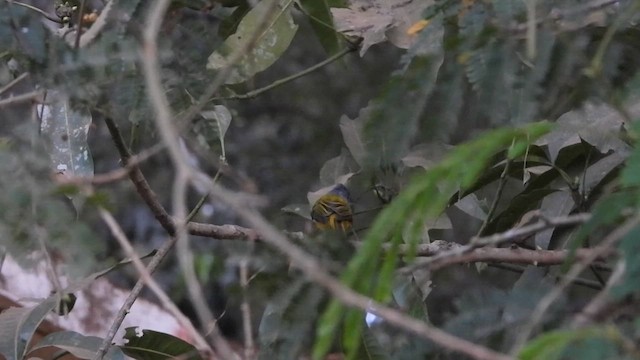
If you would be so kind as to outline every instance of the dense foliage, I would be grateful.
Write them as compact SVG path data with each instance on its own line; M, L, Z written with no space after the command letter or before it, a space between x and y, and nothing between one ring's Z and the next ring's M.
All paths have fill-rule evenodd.
M51 277L68 279L69 286L56 283L56 293L32 306L12 307L0 313L0 353L9 359L28 358L32 352L52 345L79 357L138 358L201 357L279 359L344 357L351 359L640 359L640 241L640 137L639 116L640 1L634 0L488 0L246 0L142 1L130 0L30 2L0 0L0 184L0 250L27 270L47 263ZM116 347L109 338L57 330L40 341L28 342L47 314L74 311L64 300L107 274L122 274L137 261L130 239L141 255L155 249L148 271L163 275L171 300L153 291L164 305L176 303L201 329L190 333L191 343L157 331L129 329ZM354 212L352 232L313 231L309 214L313 202L340 182L350 189Z

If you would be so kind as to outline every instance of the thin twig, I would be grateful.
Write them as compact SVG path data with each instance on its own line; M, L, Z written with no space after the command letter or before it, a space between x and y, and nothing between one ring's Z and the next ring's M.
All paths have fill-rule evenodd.
M10 89L18 83L23 80L28 76L29 76L29 73L25 72L26 73L23 73L6 85L1 88L0 89L0 94L4 93L5 92Z
M486 217L476 235L477 237L482 236L493 216L496 210L499 201L502 195L507 179L508 172L510 167L511 160L507 159L502 173L499 180L498 188L495 195Z
M75 42L74 47L77 51L80 47L80 41L82 34L83 17L85 6L85 0L81 0L81 1L78 13L78 22L77 26Z
M561 217L545 219L533 224L517 228L513 228L505 232L479 238L472 238L468 244L437 254L423 261L409 265L399 270L403 273L410 273L414 271L418 268L429 266L437 262L443 261L446 259L462 256L480 247L498 245L504 243L518 240L542 230L553 227L573 225L583 223L590 219L591 215L586 213L582 213Z
M244 94L236 94L228 96L211 98L211 101L218 100L237 100L254 98L268 91L302 77L322 68L327 65L332 63L346 55L357 50L357 46L349 46L341 51L323 61L293 75L277 80L268 85L261 88L250 91Z
M602 286L596 281L580 278L575 278L572 282L572 284L586 287L591 289L598 290L602 290ZM524 272L525 268L520 266L506 263L488 263L488 266L496 268L520 273ZM556 280L562 279L562 276L557 276Z
M623 276L625 273L625 265L624 261L619 261L614 271L609 278L603 290L594 297L591 300L579 313L574 316L571 322L571 328L577 328L585 326L593 322L601 312L604 309L609 305L612 300L610 293L611 289L621 281Z
M242 302L240 306L242 317L244 336L244 356L246 360L249 360L253 358L255 353L255 347L253 339L252 321L251 310L248 298L248 285L249 281L248 272L248 259L245 258L240 261L239 267L240 277L240 284L242 291Z
M127 255L132 261L134 266L138 272L142 281L158 298L162 304L180 323L190 334L193 338L199 350L213 354L213 351L188 319L187 317L183 315L176 305L173 303L169 297L153 278L148 270L144 265L137 254L132 245L115 219L106 209L100 207L99 212L102 219L108 226L112 234L116 239Z
M142 65L149 99L154 108L156 115L156 124L164 143L167 147L175 170L175 174L172 195L173 213L176 218L175 225L176 246L178 259L191 301L202 324L206 326L213 324L209 332L217 353L222 358L231 360L239 357L224 338L215 324L215 320L205 300L193 266L193 254L189 248L189 239L185 221L187 217L186 200L186 192L191 172L190 167L183 150L179 145L178 132L172 121L171 109L167 98L164 92L160 74L160 66L158 60L157 35L171 0L158 0L151 7L147 16L145 30L143 34Z
M24 102L33 101L37 99L43 95L43 90L35 90L27 93L9 97L5 99L0 100L0 108L13 105Z
M600 243L588 257L573 265L564 278L546 295L540 300L531 315L530 320L519 332L510 353L514 355L517 354L527 341L534 330L549 308L562 293L569 284L600 255L611 250L612 246L636 227L640 224L640 213L636 215L614 230Z
M185 221L188 223L189 222L196 216L204 204L208 199L210 195L209 191L206 194L201 197L194 207L189 213L187 216ZM213 179L214 183L218 180L221 174L221 168L219 167Z
M63 25L63 21L57 18L50 15L44 11L38 8L28 4L13 0L5 0L7 3L21 6L38 13L49 20Z
M223 68L218 72L209 85L198 99L198 101L188 109L184 113L175 123L179 124L179 128L186 126L196 114L198 114L209 101L219 88L225 81L231 73L235 65L250 51L254 48L260 36L260 32L256 31L245 43L228 56L227 61L227 66ZM278 7L278 1L272 0L265 11L264 15L257 23L256 29L263 29L268 23L273 13Z

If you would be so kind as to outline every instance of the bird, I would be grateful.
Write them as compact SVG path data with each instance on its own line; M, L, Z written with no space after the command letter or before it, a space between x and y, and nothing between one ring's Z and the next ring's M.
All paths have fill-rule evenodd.
M324 230L330 229L333 230L341 230L345 233L351 229L353 222L353 215L349 191L346 186L342 184L338 184L331 190L316 201L312 207L311 212L311 217L317 229Z

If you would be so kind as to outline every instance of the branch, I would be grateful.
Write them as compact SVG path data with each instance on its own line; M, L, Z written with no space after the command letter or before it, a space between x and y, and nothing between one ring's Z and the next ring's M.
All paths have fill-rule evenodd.
M569 257L574 256L579 261L587 258L595 251L592 249L579 249L573 254L567 250L533 250L521 248L502 248L487 247L483 248L478 248L466 253L456 256L442 258L438 261L429 261L429 269L434 271L452 265L457 264L481 262L506 263L536 265L556 265L563 264ZM418 245L416 255L428 257L436 255L444 251L453 251L464 246L450 241L436 240L431 243ZM613 250L600 254L599 252L597 259L603 259L613 254ZM404 245L399 248L400 255L408 254L409 246Z
M105 122L115 145L119 153L122 164L135 187L137 192L146 204L160 224L167 232L171 236L175 235L176 229L176 224L174 219L161 204L156 194L150 186L134 158L130 153L126 145L119 129L115 122L110 118L105 116ZM256 231L236 225L216 225L190 222L187 226L188 232L193 235L208 237L219 239L238 240L257 240L259 237Z
M1 94L7 91L20 82L29 76L29 72L25 72L23 73L13 80L6 85L0 88L0 94Z
M14 96L11 96L5 99L0 100L0 108L13 105L19 103L31 101L38 99L43 95L43 90L38 90L30 92Z
M146 268L135 251L132 245L117 222L107 210L100 208L99 211L101 217L108 227L127 255L132 261L134 266L140 275L139 283L148 286L151 291L158 297L164 307L172 313L184 328L188 330L200 350L213 354L212 350L209 346L204 338L200 335L191 322L178 308L152 277L148 268ZM121 308L115 322L110 329L109 335L114 327L116 332L124 318L123 314L127 314ZM104 351L109 345L112 339L107 337L103 341L100 349L96 354L95 358L101 358L104 354L102 347L106 344ZM131 296L131 302L129 305L129 297L125 303L130 307L137 297L137 293L135 297ZM168 252L174 242L170 240L165 247ZM153 258L161 259L161 255L157 254ZM158 264L154 264L154 271ZM141 285L140 290L144 287Z
M341 51L321 62L295 74L289 76L275 81L268 85L248 92L244 94L236 94L228 96L212 98L211 100L238 100L255 98L263 93L302 77L320 69L325 66L334 62L349 53L356 51L359 47L356 45L350 45Z
M492 203L486 216L486 217L478 231L476 236L482 236L493 216L497 207L499 201L502 195L507 179L508 172L510 167L511 159L507 159L502 173L501 174L498 187Z
M147 15L143 34L142 53L142 66L149 100L154 108L156 125L172 160L175 172L172 196L173 213L179 220L173 221L176 240L177 255L190 299L202 324L206 326L213 324L208 334L214 344L217 355L225 359L240 359L222 335L206 302L193 265L193 254L189 248L189 240L186 225L187 221L186 194L188 183L191 176L191 169L183 150L179 145L178 138L179 134L172 120L171 109L162 84L158 56L157 38L166 12L170 4L170 0L159 0L154 2Z
M553 227L572 225L583 223L590 219L591 215L586 213L582 213L572 215L541 220L534 224L508 230L508 231L485 237L475 237L470 240L469 244L460 246L443 252L438 253L426 260L416 263L407 266L400 271L403 273L410 273L421 267L430 266L435 263L445 261L451 258L456 258L464 255L478 248L488 246L494 246L509 242L517 241L527 236L542 230Z
M50 15L44 11L38 8L28 4L23 3L18 1L10 0L5 0L7 3L12 4L18 5L24 7L37 13L51 21L59 24L63 24L63 22L59 19Z

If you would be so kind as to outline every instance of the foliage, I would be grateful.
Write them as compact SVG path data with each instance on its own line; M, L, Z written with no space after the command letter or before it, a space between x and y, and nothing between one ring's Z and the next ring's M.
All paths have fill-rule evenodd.
M155 2L125 1L91 2L99 16L78 35L79 15L57 21L53 5L39 10L21 2L0 0L0 64L0 185L0 249L26 268L51 260L71 263L67 276L72 284L30 307L11 308L0 313L0 353L8 359L27 359L32 351L53 345L80 358L91 358L105 339L64 330L32 342L33 334L45 317L59 308L61 298L87 286L113 268L86 276L107 256L122 256L100 236L98 210L124 213L140 206L139 200L117 186L101 188L96 173L111 171L119 160L130 167L133 184L159 221L168 221L157 210L177 199L170 191L175 171L167 154L156 155L159 147L188 153L189 168L215 173L223 187L275 197L276 190L287 194L286 218L274 215L277 202L262 213L293 235L291 242L315 257L327 272L351 290L451 334L497 352L516 354L522 359L637 358L640 257L637 222L640 201L639 54L638 1L435 1L349 0L173 1L163 19L158 39L159 76L180 140L178 144L162 143L155 135L157 107L147 88L149 46L145 31ZM234 301L210 306L222 317L230 303L242 303L245 329L259 344L255 356L266 359L323 358L330 352L344 353L347 359L422 358L458 358L465 349L394 329L374 309L349 308L328 291L263 245L237 241L189 244L199 253L199 278L211 293L223 288ZM347 184L354 200L354 232L347 234L303 232L291 224L309 224L309 207L337 183ZM149 330L127 329L126 344L107 347L106 358L200 358L200 349L171 335ZM241 223L220 199L194 199L210 190L197 186L186 196L197 221L221 224ZM538 318L534 315L567 275L589 255L602 250ZM497 260L486 255L494 251L559 255L562 261ZM151 225L130 224L127 234L165 232L149 215ZM308 173L309 163L319 172L314 184L297 185L296 168ZM383 84L378 87L349 82L347 74L360 71ZM174 266L168 272L178 303L187 298ZM373 70L373 64L387 60L396 47L403 49L391 69ZM580 213L592 214L586 223L552 224ZM272 139L253 153L243 151L256 137ZM536 222L545 225L524 237L508 236ZM345 93L323 94L319 87L344 83ZM326 59L314 67L307 49L317 47ZM247 265L254 277L238 280L234 269ZM131 153L141 153L141 174L129 162ZM289 183L273 180L274 168L283 168ZM158 194L140 191L147 178ZM362 58L332 62L353 51ZM296 188L310 188L304 205ZM359 105L342 110L338 99ZM275 150L284 149L291 157L277 158ZM262 159L260 166L250 167L252 157ZM507 237L484 246L491 236ZM162 224L173 235L176 223ZM344 115L327 119L330 110ZM448 245L425 255L423 250ZM258 176L259 187L246 174ZM330 131L317 136L322 125Z

